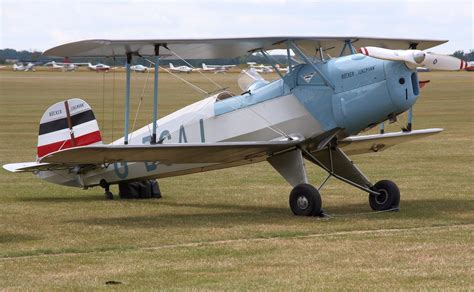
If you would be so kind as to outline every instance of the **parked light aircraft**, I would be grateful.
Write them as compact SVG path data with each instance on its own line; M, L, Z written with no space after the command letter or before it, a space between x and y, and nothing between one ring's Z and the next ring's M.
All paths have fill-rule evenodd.
M273 70L272 66L260 64L259 65L255 64L250 64L250 68L254 68L257 73L270 73L274 72L274 68Z
M130 69L135 72L139 72L144 73L148 71L149 70L151 70L151 68L149 68L140 64L135 65L131 66L130 65Z
M153 100L153 123L129 134L129 89L125 93L125 116L124 137L109 144L103 144L99 128L91 108L84 100L75 98L56 103L47 109L40 121L37 154L37 161L4 165L5 169L15 172L32 171L44 180L62 185L86 188L97 186L103 186L109 199L111 194L108 188L110 184L131 184L135 181L168 177L268 161L293 188L289 196L289 205L295 215L311 216L321 214L321 199L319 191L330 177L336 178L369 194L369 205L374 210L389 210L399 207L400 191L394 182L385 179L373 184L351 160L348 155L380 152L400 143L441 132L440 128L412 130L412 108L421 94L416 68L421 66L435 70L460 70L466 68L466 63L453 57L433 54L422 51L447 42L440 40L403 39L387 39L356 37L288 37L284 36L224 39L158 40L89 40L62 45L48 50L44 54L54 56L89 57L95 56L112 57L126 56L128 65L134 56L154 56L156 69L161 58L166 59L168 51L187 59L197 58L202 59L232 58L259 51L263 53L275 49L287 49L290 72L275 81L269 82L251 70L242 72L238 82L243 94L235 94L224 91L201 100L160 119L156 115L158 95L158 70L156 70ZM409 123L404 131L369 135L357 135L365 130L388 121L395 121L397 116L409 112ZM309 184L304 161L317 165L327 172L328 176L319 189ZM323 50L335 58L316 61L304 53ZM292 53L300 60L298 64L291 61ZM127 72L126 89L132 80Z
M33 68L37 65L34 63L30 62L25 65L21 63L19 64L13 64L12 68L14 72L15 71L33 71L34 73L35 69Z
M52 61L51 62L45 63L44 66L50 66L54 69L56 69L66 71L75 71L78 65L83 64L81 63L77 63L79 64L73 63L69 63Z
M188 66L184 66L186 65L176 67L171 63L169 63L169 69L171 72L184 73L191 73L193 70L194 69Z
M199 69L202 71L218 73L223 73L227 72L230 68L236 67L236 65L208 65L204 63L202 63L202 69Z
M107 72L111 70L110 66L103 64L99 63L95 65L91 64L92 63L87 63L88 69L92 71L101 72Z
M467 63L467 67L464 69L467 71L474 71L474 61L471 61Z

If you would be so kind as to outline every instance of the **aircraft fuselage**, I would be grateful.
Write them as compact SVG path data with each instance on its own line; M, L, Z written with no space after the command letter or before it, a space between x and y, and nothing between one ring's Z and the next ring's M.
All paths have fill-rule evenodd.
M418 82L416 72L408 68L402 63L375 59L358 54L333 59L315 64L335 87L328 86L314 68L307 64L296 65L284 78L253 89L248 93L218 100L217 95L209 97L181 109L156 121L159 140L163 143L197 143L231 141L266 141L282 139L287 135L304 139L330 131L336 128L344 128L341 138L358 133L407 110L415 103L418 96ZM167 165L157 162L137 163L120 162L90 170L81 174L72 173L67 170L38 172L40 177L51 182L65 185L81 187L95 186L103 179L112 184L122 181L142 180L146 178L160 178L223 168L224 166L212 164L179 164ZM130 134L128 138L130 144L150 144L152 123ZM121 138L112 144L123 144L125 139ZM250 160L240 164L259 162Z

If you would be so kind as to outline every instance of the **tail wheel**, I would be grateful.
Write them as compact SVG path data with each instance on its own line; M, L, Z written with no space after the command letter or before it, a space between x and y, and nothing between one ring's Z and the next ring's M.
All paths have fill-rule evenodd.
M400 193L399 189L395 183L389 180L381 180L375 184L371 189L380 193L379 195L369 194L369 203L371 208L375 211L382 211L392 209L398 207L400 202Z
M289 201L290 207L293 213L298 216L315 216L321 214L321 205L322 207L321 197L317 189L311 185L303 183L295 186L291 192L289 197Z

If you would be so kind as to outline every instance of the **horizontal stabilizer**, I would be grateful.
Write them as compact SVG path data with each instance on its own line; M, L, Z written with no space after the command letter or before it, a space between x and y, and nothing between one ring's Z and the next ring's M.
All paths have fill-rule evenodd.
M50 165L49 163L28 162L22 162L20 163L15 163L3 165L3 168L8 171L17 173L18 172L32 172L40 170L47 170Z
M382 151L395 145L416 139L439 133L444 130L440 128L434 128L430 129L415 130L408 132L396 132L390 133L359 136L351 136L346 138L339 142L339 146L343 149L346 154L353 155L376 152Z
M300 141L271 141L267 142L229 142L209 143L189 144L191 143L175 144L137 145L108 145L86 146L67 149L58 151L50 154L40 159L40 162L44 162L64 165L95 164L111 163L123 161L134 162L153 162L157 161L164 164L189 163L225 163L237 161L256 159L264 159L273 154L290 148L295 146Z

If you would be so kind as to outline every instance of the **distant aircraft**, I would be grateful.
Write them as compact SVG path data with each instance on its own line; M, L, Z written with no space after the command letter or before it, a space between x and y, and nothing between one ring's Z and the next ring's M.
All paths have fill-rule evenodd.
M37 65L31 62L30 62L26 64L28 65L21 64L23 63L18 64L14 64L12 68L13 68L13 71L30 71L34 72L35 71L34 67Z
M139 64L137 65L130 66L130 69L135 72L145 73L146 72L151 69L152 69L154 68L149 68L145 66Z
M226 72L231 68L235 67L237 65L208 65L204 63L202 63L202 69L199 69L199 70L207 72L221 73L225 73Z
M289 71L289 66L285 67L280 67L279 64L276 64L275 66L280 72L284 73L288 73Z
M274 72L272 66L260 64L260 65L255 64L257 63L249 62L251 63L246 63L251 67L249 68L254 68L257 73L270 73Z
M53 61L52 61L45 64L43 65L45 66L49 66L50 64L52 68L55 69L66 71L75 71L77 67L78 64L82 64L81 63L75 64L77 63L70 63L62 62L64 63Z
M103 64L99 63L95 65L93 65L90 63L88 63L88 69L94 71L98 72L102 71L107 72L111 69L110 66Z
M194 70L190 67L185 65L176 67L171 63L169 63L169 69L171 72L186 73L190 73Z
M474 71L474 61L469 61L471 62L467 62L467 66L465 70L468 71Z

